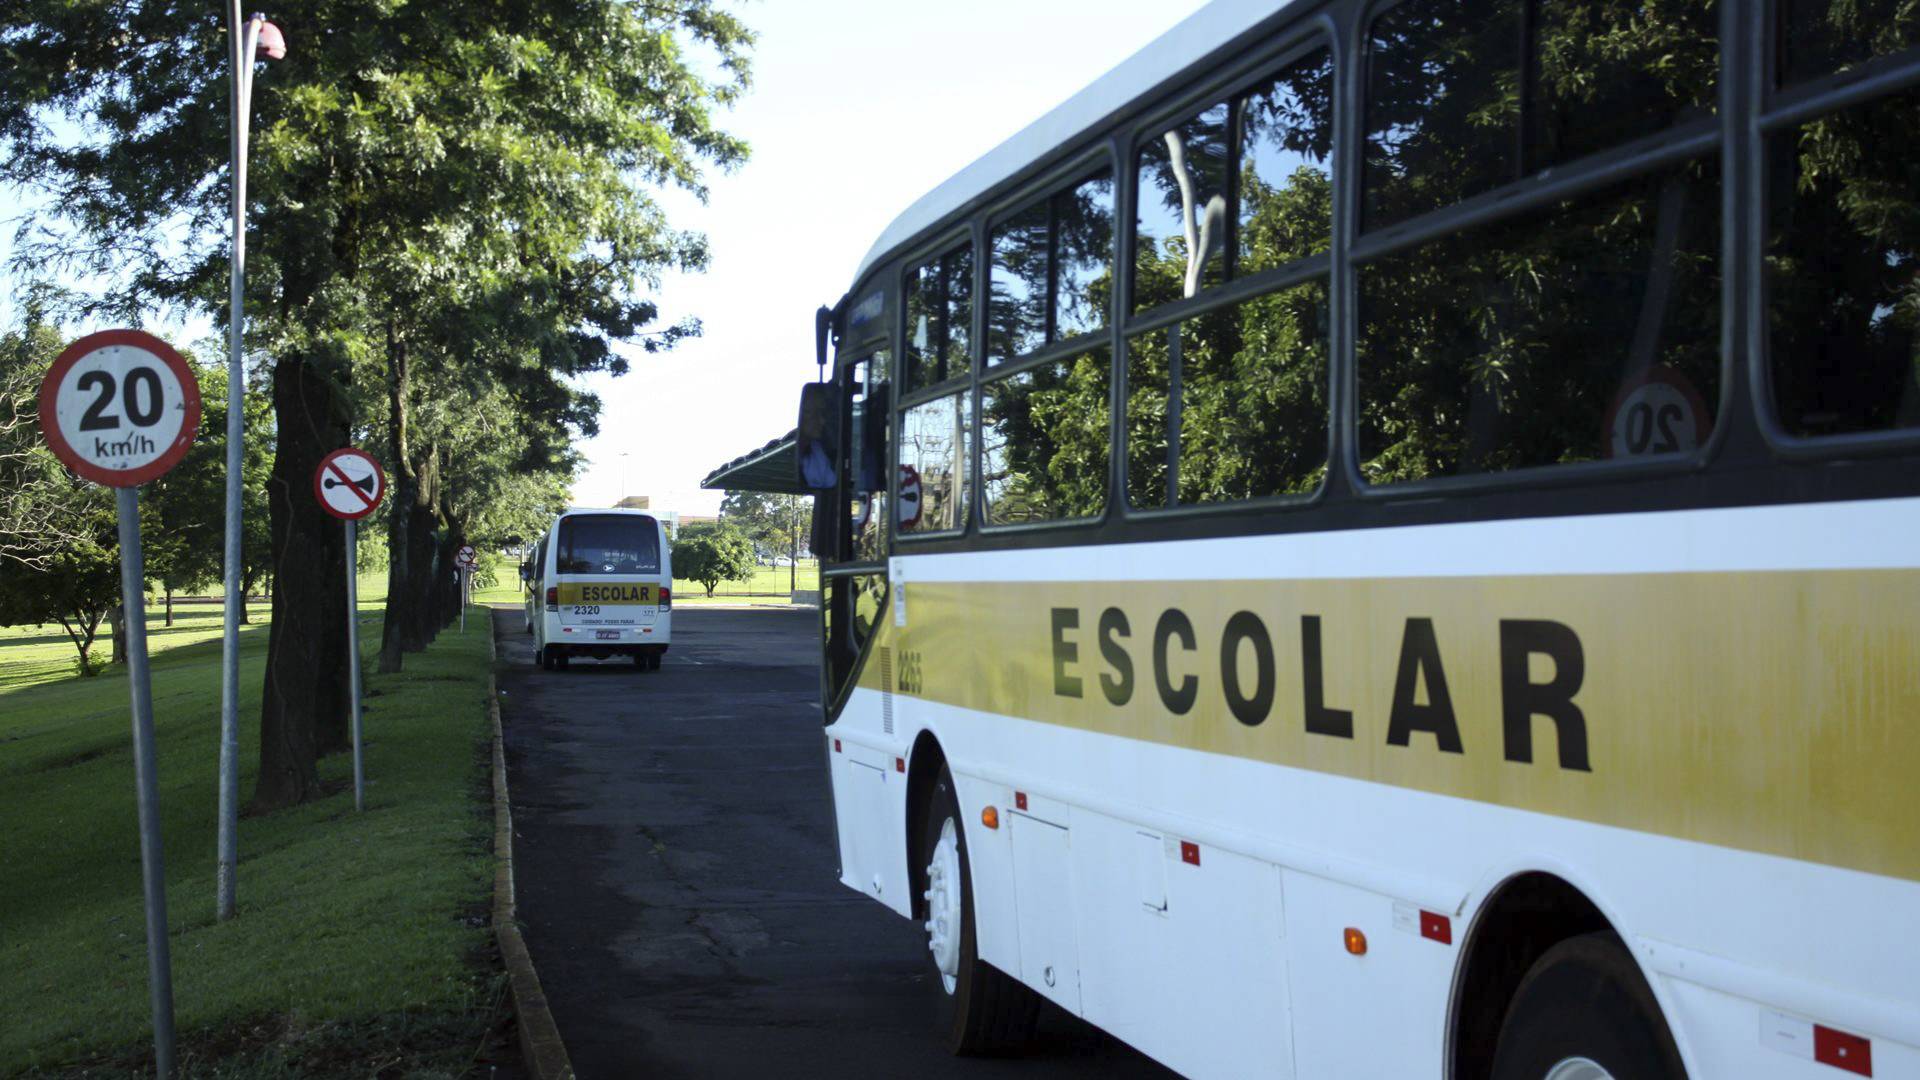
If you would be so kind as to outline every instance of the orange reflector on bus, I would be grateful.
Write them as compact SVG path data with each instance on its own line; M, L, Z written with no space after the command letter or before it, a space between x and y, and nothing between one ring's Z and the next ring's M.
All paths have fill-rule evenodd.
M997 830L999 826L999 817L997 809L992 806L983 807L981 818L983 825L989 829Z
M1347 952L1355 956L1366 955L1368 948L1366 936L1360 929L1353 927L1346 927L1344 931L1344 943Z
M900 773L906 773L906 763L904 758L896 757L896 771Z

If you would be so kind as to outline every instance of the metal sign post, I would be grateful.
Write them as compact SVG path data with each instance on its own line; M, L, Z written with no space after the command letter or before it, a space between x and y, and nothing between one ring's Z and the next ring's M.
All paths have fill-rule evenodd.
M356 811L364 811L364 777L362 743L362 703L357 602L357 521L372 513L385 495L385 475L376 460L363 451L347 447L325 456L315 471L314 486L316 497L328 513L343 520L345 543L349 688L355 801Z
M242 355L244 317L246 170L251 89L256 50L263 46L269 58L285 57L285 41L279 29L256 13L243 24L239 1L231 0L227 8L232 29L230 40L232 122L230 136L232 189L227 439L226 460L222 693L216 887L216 915L222 921L234 917L236 902L238 771L239 623L246 597L241 594L244 410L246 381Z
M477 563L477 551L470 545L462 545L456 553L455 560L460 576L461 611L460 616L460 633L464 636L465 628L466 610L471 602L471 587L472 575Z
M116 488L122 586L149 971L157 1073L166 1078L174 1069L174 1022L162 845L159 821L157 764L145 630L144 570L139 523L138 486L164 474L182 460L198 430L201 413L200 391L192 370L175 350L159 339L142 331L112 330L86 336L68 346L53 363L39 391L39 419L50 450L80 478Z

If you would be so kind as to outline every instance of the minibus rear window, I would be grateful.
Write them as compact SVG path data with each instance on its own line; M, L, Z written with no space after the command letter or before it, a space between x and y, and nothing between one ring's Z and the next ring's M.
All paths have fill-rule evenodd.
M624 515L582 515L564 518L560 524L556 557L556 572L566 574L657 574L660 568L659 528L656 521L648 517Z

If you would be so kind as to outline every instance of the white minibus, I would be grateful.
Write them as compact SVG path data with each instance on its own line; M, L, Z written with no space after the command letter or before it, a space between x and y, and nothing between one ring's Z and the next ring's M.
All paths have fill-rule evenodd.
M563 670L575 656L603 659L629 655L642 670L657 670L670 643L671 565L669 534L665 526L651 514L621 509L574 510L558 515L521 568L526 590L526 627L534 639L536 662L546 670Z

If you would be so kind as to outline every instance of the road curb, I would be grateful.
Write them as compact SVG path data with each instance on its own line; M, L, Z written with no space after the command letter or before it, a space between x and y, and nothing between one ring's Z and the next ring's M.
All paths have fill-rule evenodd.
M489 652L488 711L492 735L492 766L496 868L492 919L496 937L509 978L523 1059L534 1080L573 1080L575 1074L517 921L512 848L512 822L504 757L504 746L495 668L498 658L492 607L482 606L487 622Z

